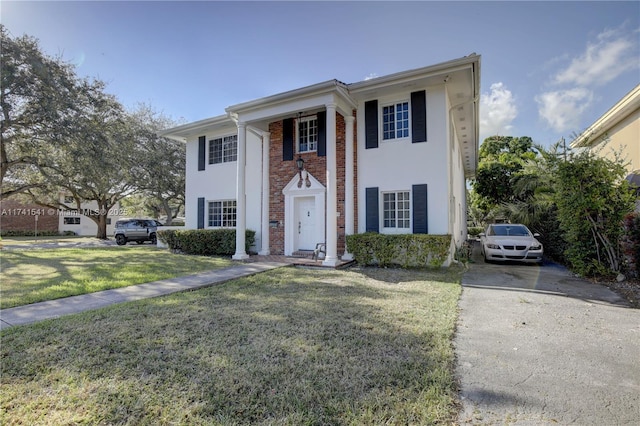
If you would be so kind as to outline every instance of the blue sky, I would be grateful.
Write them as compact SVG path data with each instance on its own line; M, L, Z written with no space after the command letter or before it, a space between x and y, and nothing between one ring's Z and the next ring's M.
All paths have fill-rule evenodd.
M494 134L531 137L545 146L584 130L640 82L640 2L484 2L441 2L425 1L403 2L162 2L21 2L1 1L0 20L14 36L27 34L38 38L43 51L76 63L78 75L100 78L109 84L106 89L130 109L141 102L183 123L223 114L226 106L333 79L349 83L459 58L474 52L481 55L481 139Z

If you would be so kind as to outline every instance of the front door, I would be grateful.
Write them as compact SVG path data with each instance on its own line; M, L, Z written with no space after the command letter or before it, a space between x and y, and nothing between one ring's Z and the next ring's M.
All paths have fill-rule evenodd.
M315 197L296 197L295 201L296 205L296 220L295 224L296 228L296 245L295 250L313 250L318 242L315 233Z

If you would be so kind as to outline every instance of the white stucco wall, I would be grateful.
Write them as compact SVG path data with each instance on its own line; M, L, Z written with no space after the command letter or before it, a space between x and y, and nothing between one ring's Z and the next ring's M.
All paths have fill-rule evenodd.
M427 115L427 142L412 143L410 139L383 141L381 134L378 148L365 149L365 132L364 103L371 99L362 99L358 106L357 124L358 188L358 233L366 231L366 211L365 188L370 187L378 187L380 192L391 191L411 190L413 184L428 184L428 233L433 234L446 234L450 232L448 208L449 204L449 185L450 175L448 157L448 115L446 104L444 86L426 87ZM422 89L414 86L408 91L391 96L374 98L381 104L410 98L410 92ZM381 226L380 231L384 232Z
M71 212L66 212L58 209L59 224L58 227L59 232L71 231L80 236L96 236L98 227L96 223L89 217L81 214L74 214ZM114 227L117 220L126 215L126 211L120 208L119 202L117 204L107 211L109 220L111 220L106 229L107 236L113 236ZM93 211L97 210L97 202L94 201L81 204L81 209L84 209ZM80 224L65 224L65 217L80 217Z
M196 229L198 212L197 201L199 197L205 197L205 228L207 228L207 203L211 201L236 199L237 167L237 162L232 162L216 164L208 164L208 158L209 140L238 133L234 127L222 131L206 133L206 152L205 170L198 171L198 136L188 140L186 147L186 191L185 214L185 229ZM262 188L261 177L261 167L262 145L261 139L247 130L246 173L246 228L256 231L256 246L259 250L261 243L261 192Z

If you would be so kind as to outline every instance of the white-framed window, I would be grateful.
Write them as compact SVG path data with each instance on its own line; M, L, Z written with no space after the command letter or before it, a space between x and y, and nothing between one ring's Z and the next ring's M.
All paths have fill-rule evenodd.
M410 126L409 117L409 101L402 101L390 104L382 105L382 130L383 140L388 140L404 138L408 138Z
M236 200L222 200L218 201L212 201L208 202L208 221L207 223L208 227L217 227L232 228L236 226Z
M297 139L298 137L297 145L299 153L317 151L318 135L318 125L317 116L304 117L297 120Z
M70 217L64 217L63 219L63 223L66 225L80 225L80 219L82 219L78 216L72 216Z
M411 228L411 212L410 191L398 191L394 192L382 192L383 200L383 228L398 230L405 230Z
M216 164L237 161L237 135L231 135L220 138L213 139L209 141L209 155L208 164Z

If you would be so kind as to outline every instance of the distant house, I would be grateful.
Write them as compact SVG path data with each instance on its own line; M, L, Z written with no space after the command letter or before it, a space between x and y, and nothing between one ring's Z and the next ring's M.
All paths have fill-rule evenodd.
M96 223L82 212L91 213L97 211L97 204L95 201L89 202L84 201L81 205L80 210L63 210L59 209L56 213L58 217L58 228L60 233L72 232L80 236L96 236L98 228ZM107 235L112 237L116 221L120 218L121 209L118 203L107 212ZM61 203L73 209L76 209L76 202L73 197L64 193L60 193L60 200Z
M25 203L15 199L0 200L0 232L4 234L11 233L34 233L38 232L59 233L73 233L80 236L97 236L97 224L87 216L83 212L88 214L97 210L97 202L82 202L80 210L55 209L32 203ZM107 220L107 235L112 235L116 221L120 218L123 212L118 203L109 210ZM60 193L60 202L71 208L76 209L76 201L70 196Z
M34 203L23 202L19 200L9 198L0 201L0 234L5 235L9 234L40 233L58 233L58 220L57 213Z
M620 152L623 160L628 163L627 170L630 179L635 175L640 176L640 83L605 113L570 144L572 148L584 147L603 148L595 150L598 154L614 160L614 152ZM607 142L606 146L602 145Z
M335 265L339 258L351 259L344 236L363 232L442 234L452 235L452 251L466 239L466 180L476 173L479 130L480 56L474 54L455 60L350 84L332 80L227 107L225 114L165 130L161 135L186 142L186 228L235 228L242 231L248 228L256 231L255 251L261 254L292 254L301 250L313 250L318 243L326 243L325 265ZM245 232L237 232L235 259L245 259Z

